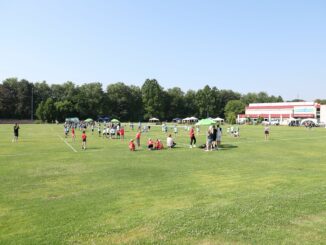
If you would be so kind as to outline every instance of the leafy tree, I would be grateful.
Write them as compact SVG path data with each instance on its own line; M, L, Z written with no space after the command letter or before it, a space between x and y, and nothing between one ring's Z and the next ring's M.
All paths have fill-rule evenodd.
M220 90L219 95L219 105L220 111L217 115L223 118L225 117L225 108L228 102L232 100L239 100L241 97L242 96L238 93L231 90Z
M64 122L67 117L71 117L75 116L74 113L75 109L73 104L71 101L65 100L63 101L59 101L54 103L55 109L57 113L56 119L61 122Z
M198 90L196 94L196 104L199 111L198 110L199 117L208 117L213 114L213 110L214 106L212 89L207 85L202 89Z
M182 118L189 116L194 116L198 117L199 115L197 106L196 101L196 91L192 90L188 90L184 97L185 106L184 104L185 110L183 114L182 113Z
M76 109L79 113L81 118L86 119L84 118L90 117L96 119L98 115L103 114L103 107L104 93L102 89L102 85L103 84L95 82L97 83L91 83L85 84L79 87L79 92L77 96L76 97Z
M37 118L43 121L51 122L55 120L57 117L57 113L55 103L53 99L52 98L48 98L45 102L43 101L39 104L37 108L36 113Z
M176 117L181 118L185 116L185 102L184 95L183 91L179 88L177 87L173 87L175 88L168 89L165 97L167 98L166 103L167 109L166 107L165 113L166 111L166 119L171 120Z
M130 120L132 121L136 121L141 119L142 107L142 103L141 92L139 87L133 86L128 86L123 83L119 82L119 83L112 84L107 87L107 94L109 102L111 109L111 115L120 119L121 120L126 121Z
M144 119L147 120L151 117L158 117L163 120L164 114L164 99L163 97L162 99L163 89L155 79L147 79L141 88L143 105L144 105Z
M317 99L316 98L315 103L318 103L324 105L326 104L326 99Z
M32 84L25 80L24 79L19 81L17 78L9 78L3 81L2 85L0 89L0 106L1 114L8 118L16 118L18 119L29 118L31 114L31 102Z
M235 123L232 121L235 121L238 114L240 114L244 113L245 109L245 104L240 100L230 100L225 107L225 112L226 118L229 123Z

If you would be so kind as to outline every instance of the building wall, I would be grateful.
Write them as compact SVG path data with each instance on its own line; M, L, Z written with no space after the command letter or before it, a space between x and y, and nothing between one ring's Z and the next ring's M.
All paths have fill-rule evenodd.
M326 123L326 105L321 105L320 108L320 122Z
M241 118L246 117L257 118L260 116L266 118L276 119L295 118L316 118L317 113L316 108L320 105L313 102L281 102L279 103L253 103L246 107L245 115L240 115Z

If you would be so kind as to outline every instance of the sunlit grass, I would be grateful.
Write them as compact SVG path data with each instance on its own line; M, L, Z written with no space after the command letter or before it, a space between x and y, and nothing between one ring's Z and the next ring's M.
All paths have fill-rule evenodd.
M75 143L69 137L66 141L75 148L76 153L62 141L63 127L56 125L21 125L21 136L18 143L11 143L12 125L0 125L0 244L60 244L64 243L105 244L150 244L154 243L191 244L323 244L326 239L326 129L321 128L310 130L302 128L272 127L270 140L264 141L263 126L242 126L240 130L241 138L234 138L226 134L224 126L223 147L221 151L205 152L199 148L188 149L188 133L181 128L176 138L177 148L172 150L148 151L145 146L147 138L160 138L165 143L166 136L159 127L153 127L149 133L142 135L142 147L135 152L129 152L127 143L129 139L134 137L136 132L127 131L125 141L104 139L88 132L88 150L82 151L79 129ZM201 128L197 146L205 143L205 128Z

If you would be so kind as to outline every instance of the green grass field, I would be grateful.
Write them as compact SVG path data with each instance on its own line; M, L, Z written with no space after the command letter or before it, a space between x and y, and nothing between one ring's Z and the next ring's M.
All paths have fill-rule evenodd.
M173 150L147 151L144 145L148 137L159 138L165 142L166 137L159 127L154 128L150 133L142 135L143 148L135 152L128 152L128 139L135 136L135 132L126 131L126 141L104 139L88 133L88 150L81 151L80 133L77 129L77 141L72 143L70 137L67 141L77 152L63 142L63 125L21 125L19 143L12 143L12 125L0 125L0 244L326 244L326 129L320 128L309 130L303 128L271 127L271 140L264 142L263 126L244 126L240 128L241 138L237 139L227 135L225 126L222 139L223 149L219 151L205 152L199 148L189 149L186 145L188 141L188 134L181 128L176 139L179 147ZM197 145L204 144L203 127Z

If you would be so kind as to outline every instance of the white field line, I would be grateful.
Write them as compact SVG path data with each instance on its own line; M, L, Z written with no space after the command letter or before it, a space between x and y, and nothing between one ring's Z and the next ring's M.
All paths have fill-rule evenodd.
M58 135L57 135L63 142L75 152L77 152L77 150L64 139L60 136Z
M319 137L310 137L294 138L274 139L265 141L265 140L248 141L244 141L226 142L222 142L222 146L224 144L231 144L250 143L256 143L267 142L272 141L270 142L283 141L287 141L306 140L311 140L323 138L326 138L326 136L321 136ZM34 155L34 153L23 153L21 154L0 154L0 157L10 157L23 156ZM177 145L176 149L181 150L178 146L182 145L184 146L183 149L190 149L189 147L190 145L189 144L181 143L177 143ZM61 137L58 135L57 135L60 139L66 143L74 152L79 152L74 148L67 142ZM106 150L104 149L102 150L91 150L86 153L98 152L101 152ZM42 152L44 153L37 153L40 154L49 154L46 152ZM53 131L54 131L52 128L50 129Z
M69 144L66 140L56 133L55 133L65 144L75 152L78 152L73 146ZM54 132L53 128L50 126L49 126L53 132Z

